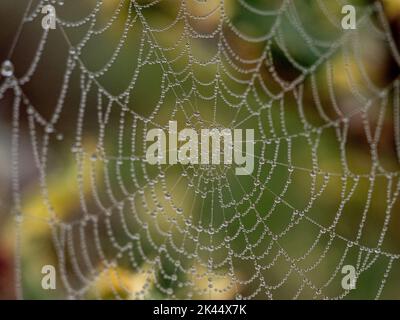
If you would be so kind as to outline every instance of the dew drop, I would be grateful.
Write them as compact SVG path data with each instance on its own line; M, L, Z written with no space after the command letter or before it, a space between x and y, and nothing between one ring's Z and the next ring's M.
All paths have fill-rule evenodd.
M5 60L2 65L1 68L1 75L4 77L11 77L14 73L14 67L11 61L7 60Z
M79 151L79 147L77 145L73 145L71 148L71 152L74 153L80 152Z
M54 129L52 125L48 125L47 127L46 125L45 132L49 134L50 134L54 132Z
M27 114L30 115L34 114L34 110L33 107L29 106L27 109Z

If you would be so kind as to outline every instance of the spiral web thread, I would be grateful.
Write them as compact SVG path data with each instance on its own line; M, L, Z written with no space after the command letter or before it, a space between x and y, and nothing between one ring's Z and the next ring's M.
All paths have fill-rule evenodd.
M17 223L17 247L21 245L23 225L29 219L43 219L50 228L57 259L58 282L68 298L105 297L98 283L104 280L112 298L207 298L224 297L241 299L306 298L345 298L362 289L362 275L372 271L374 299L380 297L393 272L398 268L399 253L384 248L385 239L396 212L400 187L399 171L385 169L379 150L384 122L390 121L393 132L393 152L396 166L400 158L399 115L399 80L396 74L390 82L377 85L365 63L365 35L377 40L400 67L400 56L381 3L377 1L357 8L357 30L343 30L340 25L342 1L315 1L319 19L325 20L335 32L333 37L315 36L316 30L308 30L301 20L305 17L294 1L251 2L246 0L192 1L92 1L90 13L78 19L63 19L63 9L68 3L40 0L29 4L9 56L21 40L20 31L42 20L41 7L51 3L57 8L57 30L43 30L28 69L2 78L0 86L1 98L10 90L13 96L12 165L13 205ZM250 176L235 176L233 166L180 165L149 165L144 161L145 135L150 128L167 128L170 119L198 129L213 127L256 129L255 168ZM44 117L23 87L35 80L46 50L50 49L50 37L60 38L68 47L63 66L65 71L52 113ZM71 150L74 166L73 172L79 203L73 218L61 217L52 200L49 184L54 145ZM25 212L20 178L21 122L23 118L28 120L30 142L42 201L47 211L44 218ZM122 26L111 56L98 68L90 68L83 52L122 20ZM350 168L346 148L352 137L349 133L357 123L365 134L369 152L362 161L372 162L368 172L357 173ZM136 87L148 67L159 72L153 81L159 85L156 102L142 110L135 107L138 100ZM366 226L377 189L381 189L378 201L384 205L375 242L365 240ZM243 31L228 14L230 5L271 24ZM307 52L313 57L312 62L299 62L283 29L289 26ZM357 269L357 287L351 291L341 288L342 267L348 263ZM131 75L127 86L109 89L105 80L114 67ZM344 235L339 224L355 212L345 210L356 196L358 203L357 223ZM174 12L174 19L163 25L156 25L147 14L167 7ZM320 154L327 133L336 140L330 160L336 170L324 166L327 158ZM133 67L116 67L122 53L127 47L135 51ZM338 75L345 77L349 94L344 98L338 94L334 79ZM18 294L22 297L23 264L18 254L16 265ZM341 189L327 208L321 204L333 184ZM89 126L96 134L95 148L84 139ZM277 52L291 72L281 76ZM203 60L195 56L200 47L207 47L209 57ZM72 108L68 96L79 91L77 109ZM344 60L342 70L334 66L334 59L339 56ZM322 99L319 92L323 86L329 91L329 99ZM74 29L84 30L79 39L70 35ZM126 281L126 269L133 277L133 285ZM71 138L64 130L67 125L74 128ZM349 61L356 61L356 68L351 68Z

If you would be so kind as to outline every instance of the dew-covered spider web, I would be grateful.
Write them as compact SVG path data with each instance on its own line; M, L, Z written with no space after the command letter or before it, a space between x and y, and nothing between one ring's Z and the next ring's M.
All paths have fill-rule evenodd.
M3 58L0 82L0 109L8 109L10 144L10 191L9 209L15 218L15 268L17 297L30 297L39 286L42 265L55 265L58 289L44 292L46 296L75 299L95 298L124 299L293 299L400 298L399 174L400 148L399 72L400 60L398 37L384 2L331 0L300 1L282 0L157 0L153 1L107 0L56 1L30 0L20 4L19 18L12 25L12 40L1 45L9 51ZM234 165L151 165L145 161L146 133L153 128L166 128L173 119L179 127L204 128L255 129L255 166L250 176L236 176ZM56 29L42 29L42 7L53 4L57 15ZM355 5L356 29L342 29L342 7L347 4ZM354 266L356 277L350 288L343 286L343 266ZM8 199L1 195L3 209Z

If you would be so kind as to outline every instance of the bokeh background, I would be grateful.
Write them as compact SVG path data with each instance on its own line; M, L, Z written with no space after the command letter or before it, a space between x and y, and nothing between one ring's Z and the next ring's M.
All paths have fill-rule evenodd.
M231 173L233 168L185 168L147 167L147 178L143 173L140 161L128 157L143 156L143 130L152 126L130 116L130 110L144 117L150 117L159 98L164 69L156 63L143 67L129 96L128 111L122 116L121 107L113 102L103 140L104 155L99 150L98 96L95 88L88 91L80 143L77 147L77 126L82 96L82 70L75 68L71 76L68 93L58 120L50 131L35 117L38 146L48 137L45 186L41 185L32 150L32 132L25 102L21 106L19 116L18 175L21 212L16 212L16 193L13 189L12 131L14 92L8 89L0 98L0 299L15 299L19 265L23 297L30 299L97 298L200 298L233 299L239 297L269 298L264 289L256 294L259 282L232 287L229 267L209 271L201 262L216 264L227 256L227 248L211 254L206 250L194 251L197 245L188 241L184 248L194 256L176 255L168 245L166 250L187 269L193 268L194 274L181 272L147 242L139 241L144 254L151 262L160 259L162 267L155 271L153 265L141 257L136 241L127 236L119 214L123 214L132 233L144 239L148 231L157 245L166 239L157 229L170 230L177 244L182 243L183 236L175 225L185 226L175 209L182 207L184 218L205 229L210 226L219 230L211 236L204 232L192 233L204 247L224 242L225 237L234 235L239 227L237 222L218 228L237 211L233 208L227 209L224 216L216 200L223 184L230 183L239 210L245 212L250 205L241 199L257 200L256 207L263 217L272 211L266 225L275 233L282 232L291 221L292 210L285 203L303 211L312 197L312 153L306 136L280 141L279 137L305 132L296 100L289 91L283 103L286 132L280 124L282 115L279 101L273 101L270 114L265 110L241 124L240 128L256 128L256 139L262 140L262 126L270 144L256 143L256 156L267 160L260 164L256 158L255 173L261 182L268 179L268 193L248 177L240 177L240 184ZM387 217L387 194L399 192L399 160L396 153L395 91L388 89L386 113L380 120L382 101L368 86L363 69L378 88L386 88L398 78L400 70L387 39L369 27L370 22L383 29L376 11L366 26L359 24L355 37L319 65L315 52L285 15L277 32L296 61L307 68L318 65L314 73L320 102L329 120L340 118L332 105L330 85L334 88L339 109L346 115L364 106L353 94L358 90L372 101L370 111L351 117L345 149L348 169L362 178L344 207L333 233L349 239L356 239L363 213L367 209L366 220L359 244L370 249L371 266L358 278L356 290L352 290L343 298L356 299L373 299L378 292L390 260L382 251L400 255L400 205L397 199L390 209L390 221L379 251L374 252ZM66 38L75 45L87 34L89 23L78 26L67 26L50 31L38 66L30 80L22 85L24 94L44 120L54 116L71 47ZM346 189L341 178L343 159L335 125L323 130L318 147L317 191L323 184L324 172L339 173L331 176L325 191L317 196L307 215L328 229L332 224L343 197L353 185L349 176ZM342 276L335 268L344 264L357 264L360 251L356 244L346 251L347 244L336 237L325 255L323 250L329 242L329 235L324 233L314 249L299 265L305 269L322 259L316 268L307 273L307 277L318 287L335 275L330 285L317 293L306 286L298 297L303 299L337 297L343 293L340 283ZM116 50L127 20L130 15L128 1L104 0L96 19L96 27L104 26L118 9L110 28L87 42L78 54L88 70L101 70ZM327 1L300 0L291 1L305 30L316 39L329 44L335 43L343 34L324 14L325 9L333 20L340 21L342 4L356 5L358 18L366 13L375 1ZM143 29L140 20L133 22L119 53L104 73L95 74L95 79L115 97L126 89L133 76L140 51ZM26 73L36 54L43 32L40 13L34 21L25 23L11 59L17 79ZM276 16L263 16L248 10L236 0L225 0L225 13L234 26L241 32L257 37L268 34ZM5 61L29 0L1 0L0 5L0 61ZM218 99L215 119L213 102L191 96L191 100L201 114L194 114L188 102L182 103L197 128L228 126L235 113L222 99ZM87 212L98 218L98 236L108 260L113 261L117 251L107 229L107 220L113 227L113 236L120 243L133 243L132 256L126 252L116 258L116 266L105 265L93 241L94 224L88 222L83 228L93 268L85 268L79 228L68 229L68 225L79 225ZM301 74L287 58L275 38L270 43L272 55L258 72L271 92L279 92L271 67L289 84ZM265 282L275 285L283 281L283 285L273 291L273 298L292 298L303 283L294 271L286 278L290 265L280 256L272 269L262 271ZM279 242L291 256L298 257L306 253L321 230L303 219ZM164 28L175 20L179 6L174 1L162 1L143 10L145 20L155 28ZM62 21L80 21L94 9L96 1L67 1L53 3ZM311 129L323 126L328 122L320 116L311 81L308 76L303 82L303 109ZM370 196L371 148L365 133L365 116L374 129L378 124L381 131L377 145L379 163L387 174L377 174ZM400 0L380 1L397 51L400 46ZM226 36L234 52L244 59L258 58L267 42L248 43L226 30ZM185 126L184 113L175 109L176 97L170 90L152 121L165 125L173 118ZM95 188L105 208L126 197L118 177L122 177L128 194L134 194L135 209L143 224L137 224L132 217L134 211L128 202L106 219L93 194ZM395 258L380 298L400 299L400 262ZM189 43L193 55L204 61L216 54L217 39L193 39ZM183 34L180 23L155 35L157 43L164 48L172 45ZM261 256L271 242L258 224L249 237L250 243L258 243L253 254ZM42 290L42 265L57 266L57 290ZM243 280L250 279L256 272L251 260L238 258L233 263L236 276ZM196 16L205 15L218 5L218 1L199 2L186 0L187 10ZM213 14L204 21L194 21L192 27L199 32L212 33L218 26L220 14ZM203 67L193 65L193 71L204 82L215 80L216 64ZM246 1L258 9L277 9L283 1ZM241 235L228 243L235 252L245 252L246 242ZM186 53L170 65L176 71L184 69L190 63ZM256 214L251 212L241 220L247 230L256 225ZM137 136L134 142L127 137L119 141L122 126L127 132L136 127ZM72 238L73 249L65 247L58 255L55 242ZM144 188L146 182L165 171L163 183ZM170 61L185 48L184 42L165 54ZM274 246L260 264L266 266L280 249ZM86 286L73 263L74 258L80 265L80 270L93 282ZM230 82L231 90L240 96L244 91L245 85ZM211 96L216 88L213 84L199 91L204 96ZM192 84L182 79L183 86L176 91L189 92ZM157 202L150 199L157 197L163 215L153 216ZM288 153L290 147L294 172L289 174ZM87 288L81 293L69 291L66 282L75 288ZM265 103L269 101L260 87L254 87ZM236 119L246 119L250 112L244 108ZM24 216L18 230L15 220L17 214ZM142 51L149 53L151 48L145 40ZM108 170L109 184L104 182L104 167ZM333 70L332 83L327 82L328 70ZM230 180L219 179L225 169ZM53 213L57 218L56 227L51 228ZM92 172L97 176L95 186L90 181ZM248 105L257 106L258 102L248 98ZM191 286L178 286L190 278ZM241 65L251 75L251 65ZM132 165L136 171L136 182L132 175ZM271 129L268 117L276 124ZM171 192L166 199L164 187ZM40 2L33 1L32 11ZM42 194L47 189L49 201ZM144 197L149 207L141 205ZM274 162L287 165L270 166ZM285 201L277 201L279 193ZM103 108L108 100L103 96ZM278 142L280 150L275 158ZM291 182L285 192L288 178ZM84 195L86 206L81 205Z

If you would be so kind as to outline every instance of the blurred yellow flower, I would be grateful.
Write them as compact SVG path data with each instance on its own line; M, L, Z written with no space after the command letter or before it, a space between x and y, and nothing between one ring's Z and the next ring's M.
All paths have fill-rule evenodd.
M400 1L398 0L383 0L383 4L387 14L389 17L390 18L400 17Z
M151 282L151 279L149 279L148 271L148 267L144 267L141 273L134 273L119 267L114 268L106 269L97 279L92 287L91 294L94 295L96 294L102 298L112 297L117 294L122 298L129 299L137 299L136 294L144 288L146 282Z
M206 272L207 270L203 267L198 265L196 268L198 275L202 275L201 278L197 276L192 279L197 290L201 290L205 293L200 297L194 297L194 298L217 299L225 300L234 299L236 292L240 292L240 288L237 287L228 274L223 275L219 274L211 274ZM212 284L212 288L209 288L210 283Z

